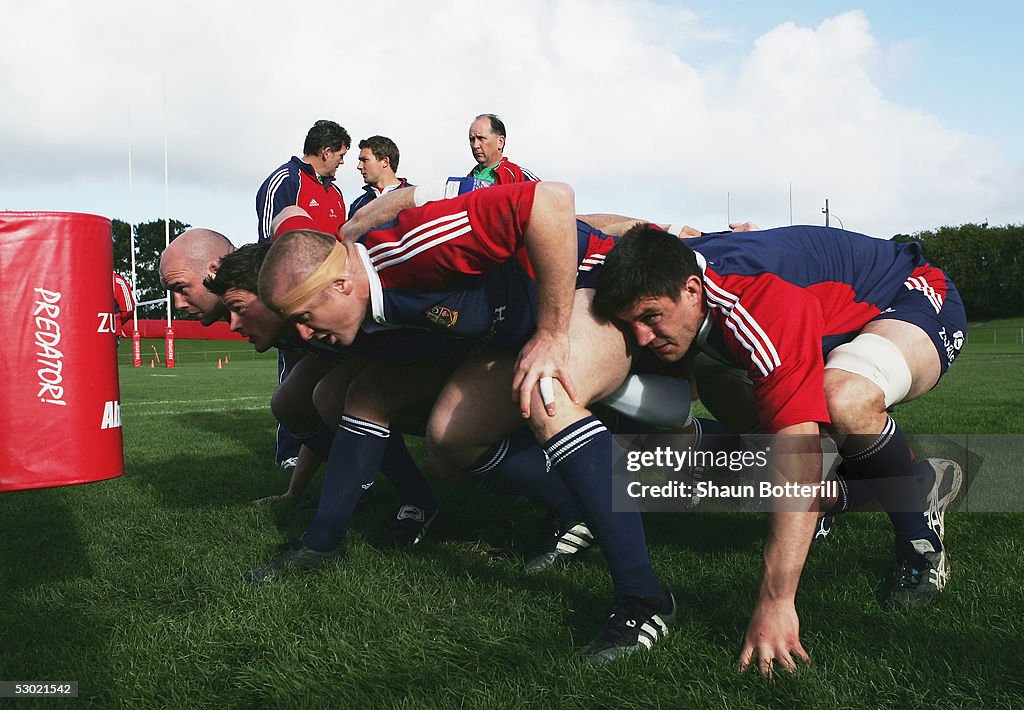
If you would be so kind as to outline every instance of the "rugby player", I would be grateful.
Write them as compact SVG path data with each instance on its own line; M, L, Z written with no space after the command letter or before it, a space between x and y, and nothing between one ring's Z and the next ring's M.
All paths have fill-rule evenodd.
M172 292L174 307L199 317L203 327L227 318L227 310L220 298L207 290L203 284L204 279L213 275L221 258L236 248L224 235L208 229L194 228L183 232L170 243L161 254L158 267L161 285Z
M301 334L348 345L372 330L393 327L419 328L487 344L460 364L442 390L427 426L429 454L437 470L493 469L513 461L523 449L515 435L528 421L553 468L581 503L586 521L594 528L613 576L614 599L604 631L584 652L592 662L601 663L652 645L666 636L675 616L675 602L656 579L648 557L642 523L637 510L611 511L612 436L585 406L618 389L629 370L631 358L621 331L590 314L593 278L613 240L594 233L577 234L571 187L554 183L527 183L480 190L399 212L397 223L335 246L321 234L300 230L281 236L269 253L259 278L260 298L293 321ZM356 219L386 199L382 198L355 215ZM315 549L307 535L305 546Z
M392 191L410 186L408 179L398 177L396 173L399 165L400 153L395 142L386 136L375 135L360 141L357 162L357 168L364 181L363 193L352 202L349 211L349 219L363 207L379 197Z
M299 206L316 224L318 229L334 235L347 218L343 195L336 181L336 173L351 145L351 139L347 131L335 121L320 119L310 128L304 140L302 157L292 156L289 161L275 169L262 183L256 194L257 233L259 242L272 241L274 220L284 208ZM289 468L297 464L300 447L297 438L284 427L278 425L275 437L275 462L283 468ZM284 382L295 363L287 359L286 350L279 350L278 382Z
M295 433L303 447L286 493L260 502L294 498L301 494L322 460L328 457L341 413L331 408L348 388L361 377L379 378L381 373L373 371L373 365L364 359L314 340L305 340L299 337L293 326L264 305L258 298L256 291L259 271L270 245L259 243L244 246L222 258L215 276L205 279L204 285L223 300L229 311L231 330L248 338L259 353L274 347L301 355L289 376L278 387L271 400L271 409L278 421ZM438 508L437 502L420 470L411 457L400 435L391 440L383 453L380 468L396 488L402 503L397 516L384 530L373 536L378 544L416 544L425 533Z
M133 319L133 315L136 308L136 300L133 288L127 280L115 271L112 275L114 301L115 331L118 344L123 333L124 326Z
M923 260L919 245L893 243L835 229L816 227L788 227L739 235L682 241L642 224L628 232L606 258L594 301L595 311L630 327L638 342L665 361L676 361L697 350L743 367L750 374L761 430L776 435L771 452L788 480L809 484L821 480L820 431L826 426L835 436L849 477L866 479L889 513L896 533L897 568L889 601L895 606L923 605L945 585L949 564L943 542L944 512L959 490L962 472L954 462L942 462L933 469L930 484L923 492L915 484L910 450L901 431L886 408L913 399L932 389L959 353L966 328L965 312L955 287L943 273ZM762 672L770 673L775 662L790 670L809 658L800 641L795 595L818 515L812 510L804 513L773 512L766 545L760 593L739 654L741 669L755 661Z

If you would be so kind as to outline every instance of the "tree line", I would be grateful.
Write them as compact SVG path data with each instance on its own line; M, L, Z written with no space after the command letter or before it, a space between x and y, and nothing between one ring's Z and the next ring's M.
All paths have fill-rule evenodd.
M138 282L136 286L137 301L142 302L165 297L166 291L160 286L158 268L159 258L165 246L165 225L163 220L137 223L135 244L136 252L136 273ZM114 271L131 280L130 228L127 222L117 219L112 220L113 240ZM165 318L165 306L161 303L138 309L138 318ZM170 230L170 238L174 239L191 226L172 218L169 222ZM195 319L183 311L176 311L174 315L175 319Z
M916 241L922 245L924 256L929 262L945 271L960 292L969 321L975 321L1024 315L1024 224L992 227L985 223L942 227L932 231L924 231L909 235L897 235L892 239L903 242Z
M969 321L1024 315L1024 224L991 227L987 224L965 224L960 226L946 226L933 231L921 231L912 235L900 234L893 237L895 241L905 242L914 241L921 243L926 260L947 273L956 285L963 299ZM158 282L158 260L166 242L163 219L136 224L136 256L138 301L145 301L163 297L165 293ZM115 271L130 277L129 223L115 218L113 225ZM140 317L163 317L163 305L158 304L139 310ZM170 238L174 238L189 228L188 224L172 219L170 223ZM178 311L174 317L187 318L187 314Z

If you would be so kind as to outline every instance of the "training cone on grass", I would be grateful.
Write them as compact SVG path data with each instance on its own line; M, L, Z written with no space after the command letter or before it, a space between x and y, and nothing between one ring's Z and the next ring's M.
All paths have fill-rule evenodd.
M229 364L230 360L229 361L229 356L225 356L224 361L225 364Z
M218 369L222 369L223 368L222 359L220 358L218 358L218 363L217 367Z
M151 359L151 363L150 366L151 368L155 368L155 364L153 359Z

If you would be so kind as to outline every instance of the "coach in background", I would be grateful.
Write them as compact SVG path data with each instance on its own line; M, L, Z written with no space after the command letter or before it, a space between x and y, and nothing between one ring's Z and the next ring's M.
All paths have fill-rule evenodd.
M378 197L394 190L411 185L406 179L397 177L400 154L397 145L388 137L376 135L360 141L358 145L360 150L357 161L357 169L362 176L365 183L363 194L352 202L348 215L349 219L360 209Z
M259 188L256 198L256 208L258 219L258 238L261 243L273 240L272 220L287 206L296 205L307 213L321 231L336 235L347 217L342 192L335 182L336 173L351 145L351 139L347 131L332 120L319 120L309 129L304 142L302 159L293 155L290 160L272 172Z
M309 215L319 230L336 236L346 219L345 203L340 189L335 182L336 173L351 145L351 138L347 131L336 122L322 119L315 122L308 132L304 141L302 158L292 156L290 160L272 172L259 188L256 198L256 208L258 219L258 238L261 243L273 241L272 221L285 207L298 206ZM300 448L299 441L280 425L277 431L275 451L275 463L285 468L295 467ZM287 360L283 351L279 351L279 382L285 379L293 363Z
M469 128L469 140L473 156L477 164L468 176L487 186L509 184L540 180L539 178L527 170L513 163L502 155L506 140L506 128L502 120L494 114L479 114Z

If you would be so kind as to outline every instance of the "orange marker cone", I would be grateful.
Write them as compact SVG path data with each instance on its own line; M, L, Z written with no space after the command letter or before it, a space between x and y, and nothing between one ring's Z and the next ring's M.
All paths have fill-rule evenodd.
M155 366L154 362L151 358L151 368L154 368Z
M222 369L222 362L221 358L218 358L218 369Z
M228 355L225 355L224 362L225 364L229 364L230 360Z

